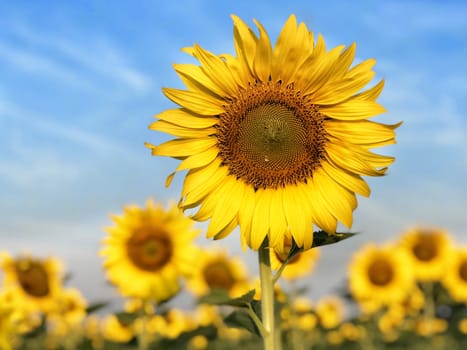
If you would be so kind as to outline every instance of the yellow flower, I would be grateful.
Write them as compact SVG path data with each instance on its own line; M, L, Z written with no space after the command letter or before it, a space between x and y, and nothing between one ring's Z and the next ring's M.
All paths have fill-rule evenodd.
M374 153L370 149L395 143L395 125L384 125L367 119L386 111L376 100L383 88L384 81L365 91L361 91L374 77L374 59L366 60L351 68L356 48L354 43L346 49L343 45L327 51L323 37L309 32L304 23L297 24L296 17L292 14L285 24L274 47L262 25L256 21L259 31L259 37L239 18L233 15L235 55L216 55L196 45L184 50L199 60L200 65L188 64L176 64L175 69L188 90L163 88L164 95L181 107L161 112L149 129L165 132L178 138L157 146L147 143L153 155L173 157L182 161L175 171L187 170L181 195L180 205L183 209L198 208L193 218L202 221L210 219L206 237L223 238L239 224L242 245L257 250L267 236L271 247L281 246L289 228L298 247L311 248L313 224L330 233L334 233L338 220L348 227L352 226L352 213L357 205L355 193L365 196L370 195L370 188L361 176L381 176L395 158ZM174 173L167 178L167 185L171 183Z
M115 226L107 228L108 235L103 241L103 247L99 253L105 258L104 265L108 279L119 288L121 294L128 297L136 297L161 302L173 297L179 290L179 283L180 277L189 274L194 266L197 254L197 248L192 244L197 232L192 226L193 222L182 214L174 204L167 211L160 205L154 204L152 200L148 200L146 208L131 206L125 207L123 216L113 216Z
M330 296L324 297L318 301L315 309L319 322L324 328L329 329L337 327L342 321L344 317L344 302L339 297Z
M409 257L405 251L393 246L378 247L372 244L368 244L355 254L350 263L349 268L349 287L353 298L357 300L363 311L371 313L375 311L382 306L405 301L408 295L414 289L414 280Z
M0 256L0 266L3 270L4 274L4 287L14 289L18 303L22 308L27 310L32 313L49 313L55 310L57 306L57 296L61 293L62 287L62 265L58 259L51 257L43 259L37 259L27 255L19 256L14 259L8 253L4 252Z
M242 260L237 257L231 257L224 251L215 248L208 250L203 250L199 256L196 264L196 268L193 274L187 281L187 288L197 296L205 295L210 291L214 289L222 289L229 293L230 297L238 297L247 292L249 287L247 270Z
M313 248L297 254L288 262L281 274L281 277L287 280L294 280L312 273L319 257L320 252L318 248ZM271 266L273 270L277 270L282 266L288 255L292 246L291 238L286 238L284 241L284 246L282 249L278 247L270 249L270 256Z
M448 234L445 230L430 228L413 228L404 233L400 241L400 245L406 248L412 261L414 268L414 273L417 279L423 281L432 281L439 280L446 272L447 261L452 253L452 244Z
M437 318L424 318L422 317L415 322L414 329L416 333L422 336L431 336L435 334L439 334L445 332L448 327L448 323L445 319Z
M124 343L128 342L135 336L131 324L125 324L120 321L114 314L109 314L104 317L101 324L103 337L108 340L113 342Z
M454 250L451 254L448 261L448 265L443 278L442 282L444 286L448 291L453 300L462 303L467 304L467 247L463 247Z
M50 316L51 321L55 323L63 323L66 327L64 328L70 328L77 327L85 319L86 315L87 302L82 294L78 289L72 288L68 288L63 291L57 298L57 302L58 306L54 313L53 312Z

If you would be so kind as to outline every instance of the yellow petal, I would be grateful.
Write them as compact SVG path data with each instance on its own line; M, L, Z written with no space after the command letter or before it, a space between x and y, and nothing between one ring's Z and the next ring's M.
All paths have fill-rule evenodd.
M238 91L238 87L230 71L227 67L225 63L220 57L216 56L197 45L195 45L195 55L199 60L202 65L202 69L206 72L206 74L223 92L225 96L235 96Z
M214 237L215 240L222 239L229 235L236 227L238 224L236 217L234 217L229 224L219 231Z
M257 196L256 193L252 187L245 185L244 192L244 198L242 206L239 209L238 216L238 220L240 225L242 246L244 250L251 240L252 228L252 219L256 204L256 200Z
M256 44L258 40L254 33L238 16L232 15L232 17L234 24L234 44L237 55L241 61L243 61L245 66L251 74L253 71L253 63L256 51Z
M272 50L270 40L268 35L263 26L259 22L255 20L255 24L256 24L260 32L260 36L257 44L256 51L253 68L255 73L259 80L263 82L268 82L270 77L271 71L272 54Z
M149 129L152 130L164 132L178 137L191 138L201 137L205 137L216 133L216 129L212 127L201 129L200 128L196 129L189 128L181 126L162 120L158 120L149 125Z
M306 214L302 203L299 197L299 190L296 185L291 185L284 188L283 193L283 200L282 198L283 205L283 210L285 214L287 221L288 227L292 235L296 240L297 244L301 244L303 241L307 230L306 226L308 223L311 227L312 222L306 223Z
M176 139L168 141L160 145L156 146L152 146L152 154L161 156L184 157L192 155L204 151L213 146L217 145L217 139L213 137L203 137L205 138L189 139Z
M266 190L271 192L270 205L269 219L270 227L269 239L271 247L282 246L285 234L287 230L287 222L283 211L282 194L283 188L279 187L281 188L276 189Z
M328 81L332 74L332 67L335 63L344 47L343 45L331 49L328 53L323 53L318 56L313 55L302 64L301 70L303 70L303 76L304 76L301 88L304 95L313 95L314 92L318 90Z
M327 155L329 160L340 168L358 175L377 176L384 175L386 169L379 170L375 169L357 154L344 146L339 146L328 142L327 147Z
M320 106L319 111L325 115L332 118L342 120L359 120L366 119L373 116L383 113L386 111L384 107L378 103L372 100L366 100L354 97L353 97L348 100L332 106Z
M198 115L192 113L185 109L178 108L176 109L170 109L163 112L154 117L180 126L195 129L200 128L200 129L209 127L214 125L218 123L219 119L215 117L210 117Z
M334 105L346 100L355 94L368 84L373 78L375 73L372 71L370 71L365 74L361 74L360 76L351 78L347 78L340 80L334 81L325 85L320 89L313 94L313 103L319 105Z
M218 167L217 160L206 167L187 175L185 179L184 187L182 193L182 205L183 209L196 207L203 202L206 197L213 196L216 189L225 179L227 175L227 170L223 167Z
M260 189L256 191L256 205L254 209L254 213L252 219L251 235L249 245L254 250L258 250L263 242L265 238L268 233L270 225L269 220L269 214L270 210L269 206L271 195L270 191L264 189Z
M194 154L188 157L181 162L176 169L176 171L180 171L188 169L192 169L196 168L203 167L210 163L218 156L219 150L217 146L214 146L209 148L204 151Z
M401 122L393 125L387 125L366 120L344 121L328 120L330 121L325 122L325 128L328 133L337 138L354 144L371 145L375 147L389 144L395 142L395 129L401 125Z
M318 169L314 174L313 181L316 190L320 192L324 205L331 214L345 225L350 228L352 224L352 211L356 205L355 197L346 189L335 182L330 178L327 175L322 169Z
M181 106L195 113L202 115L214 116L223 113L224 111L221 100L215 98L214 95L201 94L201 93L170 88L163 88L163 93L171 100Z
M322 162L322 169L326 172L328 176L334 179L335 181L351 191L352 191L366 197L370 196L370 189L367 183L358 175L348 172L343 169L339 169L335 167L331 164L327 162Z
M381 81L371 88L365 91L360 93L355 96L356 99L365 100L375 100L378 98L382 91L384 86L384 80L381 80Z
M203 71L201 67L195 65L189 64L174 64L174 68L180 78L189 89L189 90L210 95L214 94L222 98L228 97L228 94L220 87Z
M240 205L242 204L244 188L245 186L234 177L232 176L227 176L220 187L216 190L216 194L219 200L210 222L206 235L208 238L215 236L233 220L237 215Z

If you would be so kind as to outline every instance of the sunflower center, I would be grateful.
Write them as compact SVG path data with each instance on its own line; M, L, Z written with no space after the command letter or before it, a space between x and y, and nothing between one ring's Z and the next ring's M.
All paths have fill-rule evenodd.
M369 267L368 272L368 276L370 281L373 285L380 286L384 286L388 284L392 281L394 276L394 272L392 267L390 263L385 260L381 259L379 260L375 260Z
M165 231L161 231L150 227L143 227L136 231L127 242L127 252L129 259L133 262L135 266L143 270L151 272L157 271L167 264L172 257L173 249L172 242L169 236Z
M466 282L467 282L467 261L463 261L460 266L459 271L459 275L462 280Z
M23 290L28 294L34 297L43 297L47 296L50 292L49 283L49 278L48 274L43 265L39 262L35 261L26 258L24 259L20 259L16 262L15 267L18 280Z
M230 269L224 261L215 261L207 265L203 270L203 276L206 283L210 289L217 289L215 288L223 289L229 291L233 287L235 283L235 279Z
M413 252L416 258L421 261L427 262L433 260L436 256L438 251L437 246L435 241L432 237L426 236L428 237L421 237L420 241L415 244L412 249Z
M324 127L324 117L310 101L291 85L286 87L276 83L257 83L250 85L247 89L239 91L238 97L225 107L227 111L221 115L217 134L219 150L219 155L224 165L228 166L231 174L251 185L256 189L261 188L273 188L306 181L312 177L314 171L320 164L325 154L324 146L326 139L326 133Z

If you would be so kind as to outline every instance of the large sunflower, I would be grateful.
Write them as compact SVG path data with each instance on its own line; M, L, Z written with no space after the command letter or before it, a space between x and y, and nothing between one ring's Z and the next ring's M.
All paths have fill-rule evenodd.
M461 303L467 304L467 247L462 247L464 248L459 248L452 252L448 262L448 266L442 279L443 284L448 291L452 298L454 300Z
M349 265L349 286L351 294L365 312L373 312L385 305L389 306L394 303L403 303L414 289L415 283L409 257L405 251L392 246L378 247L372 244L368 244L355 254Z
M109 280L118 287L121 294L128 297L134 297L152 300L158 302L164 301L175 295L179 290L179 283L180 277L189 274L193 267L197 256L197 249L192 243L198 231L193 228L193 222L188 218L173 204L167 211L160 205L154 204L152 200L148 200L146 209L135 206L126 206L123 216L113 216L115 226L107 228L108 235L103 241L103 247L99 253L105 258L104 264Z
M53 257L48 257L44 259L35 258L29 255L22 255L15 258L11 257L8 253L4 252L0 256L0 266L3 270L4 274L4 278L3 285L5 289L10 289L14 293L19 306L25 310L32 313L41 313L48 314L56 309L58 305L58 297L63 289L62 281L63 277L62 272L63 268L61 262L57 259Z
M370 195L370 189L361 176L381 176L395 158L372 153L370 149L395 143L395 125L384 125L366 119L386 111L376 100L383 88L383 80L365 92L361 90L373 79L375 59L366 60L352 67L356 46L339 46L328 51L321 35L315 36L303 23L297 24L295 16L291 15L285 24L274 47L262 25L256 21L259 31L259 38L239 17L233 16L235 55L216 55L196 45L185 50L199 61L201 65L177 64L174 68L188 89L163 88L164 95L181 107L162 112L155 117L160 119L150 125L150 129L168 133L179 138L155 146L147 143L153 155L168 156L183 160L175 171L188 170L183 186L180 205L184 209L199 207L194 219L202 221L211 219L207 232L207 237L222 238L239 225L243 244L257 250L267 236L270 246L281 246L285 233L289 228L298 247L311 248L313 224L330 233L334 233L338 220L348 227L352 226L352 213L357 205L355 193L365 196ZM173 174L166 181L170 184Z
M402 236L400 240L400 245L408 251L414 267L414 271L416 278L422 281L433 281L441 279L446 273L447 263L453 253L453 248L451 240L448 233L444 230L435 228L428 228L418 227L407 230Z

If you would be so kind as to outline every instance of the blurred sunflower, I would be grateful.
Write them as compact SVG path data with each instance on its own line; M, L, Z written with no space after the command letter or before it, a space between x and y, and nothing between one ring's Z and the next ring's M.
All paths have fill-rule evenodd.
M58 259L51 257L43 259L34 258L28 255L23 255L16 258L11 257L8 253L4 252L0 254L0 266L3 270L4 274L3 288L13 288L19 306L31 313L39 312L47 314L55 310L57 306L57 297L60 293L62 289L62 265Z
M328 296L320 299L317 303L315 309L317 317L321 326L327 329L335 328L343 321L344 317L344 303L342 299L338 297L334 296Z
M454 250L451 254L449 260L448 266L443 277L442 282L444 286L454 301L462 303L467 304L467 247L463 247Z
M452 252L452 244L448 233L442 229L428 228L412 228L405 232L400 239L400 245L408 250L414 269L414 273L417 279L423 281L434 281L443 277L446 272L447 262Z
M291 258L281 273L281 277L287 280L294 280L303 277L312 273L319 258L320 254L319 248L313 248L299 253ZM291 238L286 238L284 241L284 247L282 248L278 247L270 248L270 254L271 268L274 270L278 270L286 260L292 247L292 242Z
M393 246L378 247L372 244L368 244L354 255L349 265L349 287L351 294L365 312L374 312L383 305L390 305L393 303L401 303L406 300L407 296L414 288L414 283L413 274L411 268L410 259L405 251Z
M132 324L127 324L121 321L116 315L112 314L108 314L102 319L101 326L102 334L104 338L109 341L120 343L127 343L135 337L134 332L132 328Z
M196 268L193 274L187 281L187 287L191 292L197 296L205 295L210 291L214 289L222 289L229 293L230 297L237 297L247 292L249 287L248 274L245 266L242 260L237 257L229 256L225 251L217 249L203 250L200 254L196 263Z
M327 51L324 38L309 31L304 23L297 24L296 17L292 14L285 24L274 47L262 25L256 21L260 37L239 18L233 15L235 55L216 55L196 45L185 50L199 61L201 65L177 64L175 69L188 90L163 88L164 95L181 107L162 112L155 117L159 119L150 125L150 129L165 132L178 138L157 146L147 143L153 155L173 157L182 161L175 171L188 170L182 190L180 205L184 210L199 207L193 219L202 221L211 219L206 237L223 238L239 224L242 243L257 251L265 238L269 237L269 247L281 246L287 230L291 230L298 247L311 248L314 224L329 233L334 233L338 220L348 227L352 226L352 213L357 205L355 193L365 196L370 195L370 188L361 176L382 176L395 158L372 153L371 149L395 143L395 125L384 125L367 119L386 111L376 100L383 88L383 80L365 91L361 91L374 77L374 59L366 60L351 68L356 48L354 43L346 49L343 45ZM175 172L166 179L169 186Z
M121 294L128 297L135 297L158 302L164 301L174 296L179 290L180 277L189 274L195 265L197 257L197 248L193 245L193 241L198 232L192 227L193 222L188 218L173 204L168 210L148 199L146 208L131 206L125 207L123 216L113 216L115 226L107 228L108 235L103 241L103 247L99 254L105 258L104 265L108 279L117 286Z

